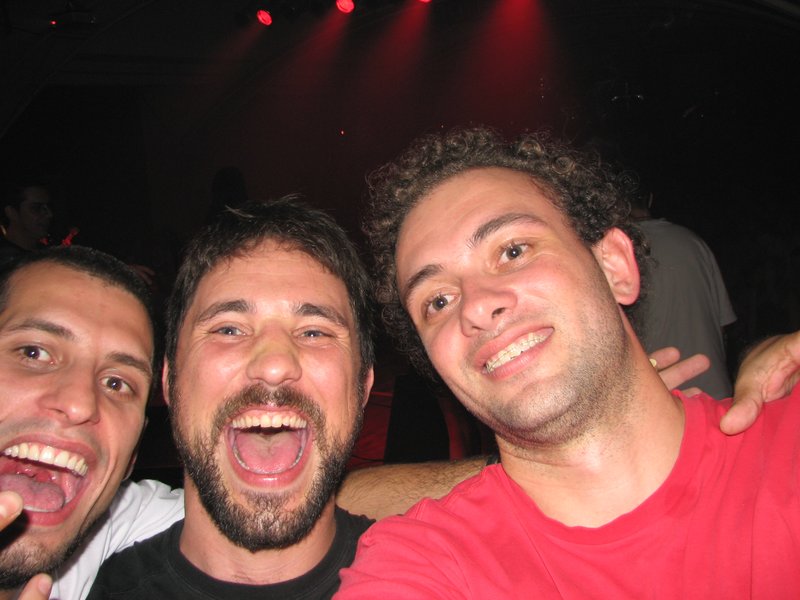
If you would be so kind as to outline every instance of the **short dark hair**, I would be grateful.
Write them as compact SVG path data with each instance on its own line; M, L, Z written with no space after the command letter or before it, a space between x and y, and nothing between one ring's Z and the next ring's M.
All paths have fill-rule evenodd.
M5 309L8 298L11 277L16 273L34 264L43 263L51 263L63 266L99 279L104 282L127 292L140 302L146 313L151 327L155 350L159 345L153 301L148 287L133 269L114 257L98 250L81 246L74 245L66 247L53 247L25 253L0 265L0 312ZM152 359L153 379L151 383L155 383L157 370L160 362L160 352L154 350Z
M597 154L583 153L542 133L527 133L510 142L492 128L459 128L447 133L426 135L416 140L396 161L386 164L368 176L370 203L364 229L372 250L376 269L376 292L386 327L417 368L434 377L434 372L411 320L400 299L396 279L395 251L399 231L407 215L420 200L445 180L472 169L499 167L526 174L542 192L566 217L569 223L587 246L595 245L613 226L622 229L633 241L640 272L644 272L647 250L642 234L630 219L630 204L628 198L635 184L628 175L603 163ZM636 320L632 307L626 307L629 317Z
M291 250L296 250L307 254L345 284L359 339L362 379L374 362L371 286L369 278L354 246L344 231L327 213L308 207L292 195L275 201L249 202L238 208L228 208L212 223L200 231L187 247L168 305L167 314L166 357L174 363L179 332L201 279L221 262L244 255L267 241L273 240Z

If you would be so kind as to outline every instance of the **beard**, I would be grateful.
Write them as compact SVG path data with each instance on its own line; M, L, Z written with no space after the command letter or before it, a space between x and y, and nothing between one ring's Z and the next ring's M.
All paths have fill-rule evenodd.
M615 299L611 295L605 279L598 271L589 282L590 296L598 299L595 304L602 308L584 319L583 338L579 341L574 339L569 346L568 367L552 378L529 383L515 398L483 396L483 414L475 415L492 429L499 438L515 446L528 448L566 444L588 435L604 425L621 423L630 405L629 395L633 382L631 346ZM567 321L571 316L562 314L562 320Z
M72 540L66 541L56 548L49 549L38 543L24 539L27 519L23 513L16 522L10 525L4 530L0 532L0 590L12 590L22 587L30 578L39 573L51 573L57 570L83 543L97 519L94 519L90 525L79 532Z
M231 542L251 552L268 549L283 549L298 543L310 533L340 482L361 425L362 411L357 411L358 417L347 435L342 439L327 435L326 418L319 405L309 398L289 388L282 388L271 392L258 385L253 385L226 399L217 411L208 436L196 435L191 437L182 430L180 416L183 410L180 394L173 382L170 414L176 446L187 474L197 489L202 504L216 526ZM245 503L236 503L225 488L220 467L215 457L215 448L226 425L234 415L249 407L267 405L293 408L303 413L315 430L315 442L320 458L320 463L302 504L292 510L286 506L291 500L291 493L244 493Z

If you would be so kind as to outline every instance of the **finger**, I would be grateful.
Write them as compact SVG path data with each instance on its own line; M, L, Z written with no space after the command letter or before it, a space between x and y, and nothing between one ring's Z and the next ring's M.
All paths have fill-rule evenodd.
M687 397L691 397L696 395L702 393L702 390L698 387L695 386L683 389L680 390L683 395Z
M659 375L666 386L670 389L674 389L678 388L687 381L706 371L710 366L710 361L705 355L697 354L659 371Z
M19 516L23 509L23 500L16 492L6 491L0 492L0 529L4 529L7 525L15 520Z
M762 403L757 397L749 396L736 401L721 419L720 426L721 431L728 435L734 435L740 433L752 425L755 421L761 409Z
M680 360L680 353L678 349L674 347L666 347L654 351L649 354L651 361L656 361L656 368L663 369L675 364Z
M45 574L38 574L31 578L27 584L23 588L16 600L48 600L52 587L52 581L51 577Z

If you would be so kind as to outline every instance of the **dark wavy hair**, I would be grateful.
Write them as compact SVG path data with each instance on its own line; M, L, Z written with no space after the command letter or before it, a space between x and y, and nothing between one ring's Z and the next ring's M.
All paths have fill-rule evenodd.
M527 133L510 142L494 130L482 127L457 129L447 133L426 135L418 139L396 160L383 166L368 176L369 208L363 228L372 249L376 274L376 294L386 328L416 367L429 375L436 376L411 320L400 299L396 279L395 252L399 231L407 215L422 198L447 179L471 169L497 167L509 169L529 175L538 188L565 216L578 235L589 247L600 241L609 229L617 226L632 239L639 269L644 275L648 251L641 232L630 220L630 196L635 190L635 181L623 172L604 163L598 154L582 152L543 133ZM635 320L636 305L625 308L631 321Z
M273 240L289 249L304 252L341 280L346 287L357 330L361 362L361 380L374 362L372 289L370 280L354 246L344 231L327 213L308 207L292 195L275 201L256 201L247 203L238 208L226 208L215 221L200 231L188 245L167 308L166 358L174 364L179 332L202 278L222 262L244 255L266 241Z

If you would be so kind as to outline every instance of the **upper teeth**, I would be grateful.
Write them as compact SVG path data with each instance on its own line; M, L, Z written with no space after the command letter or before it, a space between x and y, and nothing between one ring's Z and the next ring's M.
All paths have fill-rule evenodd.
M306 427L306 421L296 415L266 414L258 416L247 415L233 420L232 425L236 428L251 428L255 427L268 428L273 428L288 427L297 429Z
M548 334L539 334L529 333L529 334L511 344L492 357L486 362L485 369L487 373L491 373L492 371L515 358L534 346L541 342L548 337Z
M88 471L88 467L84 458L77 454L55 448L51 446L35 443L22 443L7 447L3 450L3 454L10 457L34 461L67 469L80 476L85 476Z

